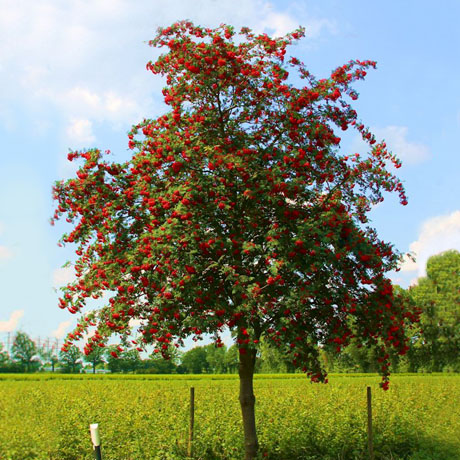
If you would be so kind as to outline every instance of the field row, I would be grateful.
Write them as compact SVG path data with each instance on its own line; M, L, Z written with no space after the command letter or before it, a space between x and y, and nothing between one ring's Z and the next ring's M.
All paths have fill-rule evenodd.
M181 459L185 456L188 421L189 387L195 386L195 458L200 459L242 459L242 431L237 378L192 378L136 379L96 376L88 378L21 380L7 378L0 380L0 458L7 460L79 460L93 458L88 428L90 423L99 423L105 460L166 460ZM372 385L376 459L460 460L460 376L393 376L389 392L378 389L379 376L332 376L328 385L312 384L304 377L284 378L256 378L255 383L257 424L262 458L277 460L314 459L366 459L366 385Z

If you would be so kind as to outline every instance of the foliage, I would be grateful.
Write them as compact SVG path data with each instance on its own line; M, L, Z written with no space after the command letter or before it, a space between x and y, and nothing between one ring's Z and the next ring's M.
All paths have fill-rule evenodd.
M179 365L182 359L183 353L185 353L174 346L170 345L168 348L167 353L167 360L171 362L171 363L175 365ZM164 357L157 351L153 351L155 352L151 353L150 357L155 360L159 360Z
M207 355L205 347L194 347L188 351L182 356L181 365L185 370L186 372L196 374L207 373L210 367L207 359Z
M187 434L189 386L195 386L196 403L195 424L195 456L204 460L241 460L243 451L238 441L241 434L238 405L234 398L238 385L238 376L199 376L160 376L114 375L54 374L17 375L22 381L5 376L0 381L0 453L4 460L90 460L93 456L88 430L89 423L99 423L102 442L103 458L113 459L178 460L184 458ZM376 459L411 460L429 459L458 460L460 420L460 376L393 376L391 387L387 393L377 391L378 376L331 377L329 385L311 385L303 375L291 374L283 376L255 376L255 384L258 400L257 412L262 458L281 460L319 459L328 460L366 458L366 385L372 385Z
M108 349L107 360L107 365L111 372L134 372L142 366L140 355L138 350L121 350L121 347L112 346Z
M431 371L439 371L446 367L456 368L460 371L460 253L455 250L450 250L429 258L426 269L427 277L419 278L416 285L410 289L410 294L422 312L419 332L413 337L416 344L413 351L413 358L418 360L417 365Z
M259 359L258 372L267 373L278 373L293 372L295 369L291 361L287 359L285 355L281 353L279 349L268 342L262 339L260 346L260 354Z
M238 348L236 344L234 344L228 348L227 352L225 356L225 366L228 372L231 373L236 373L238 369Z
M60 361L62 365L65 372L69 372L74 373L80 368L83 361L82 358L83 355L78 347L74 345L69 347L65 351L61 351L59 355Z
M173 374L181 372L180 366L176 366L173 361L164 359L160 356L156 355L156 356L146 360L142 360L140 365L136 372L142 374Z
M75 226L62 242L77 244L76 281L66 286L59 305L73 313L83 311L88 299L112 293L108 306L83 315L76 330L68 338L65 348L90 327L98 328L87 349L117 333L125 338L130 332L130 319L140 319L140 338L134 341L137 348L151 342L165 355L170 344L180 345L190 333L200 338L204 332L214 334L217 345L225 325L235 331L240 353L253 352L263 335L283 350L295 365L311 373L314 380L324 380L316 344L332 344L339 353L355 335L364 344L378 343L379 372L388 375L387 349L393 347L400 353L406 353L405 323L415 317L395 300L391 283L385 274L396 267L399 256L390 243L382 242L367 224L366 212L383 199L382 192L395 190L406 205L403 186L393 174L385 169L386 162L401 164L358 119L346 97L358 98L350 83L364 78L373 61L353 61L335 70L328 79L316 80L297 58L285 59L286 47L303 36L303 29L276 40L243 28L237 40L232 26L204 29L182 21L160 31L150 45L169 49L154 63L147 63L148 70L166 77L165 100L172 110L156 119L147 119L134 126L128 137L133 156L123 163L108 163L98 149L69 153L69 160L84 160L76 178L56 183L53 194L58 203L55 219L63 215ZM371 148L365 157L340 153L337 129L355 128ZM296 87L288 79L290 69L298 74L305 86Z
M93 372L94 374L96 371L96 366L106 361L104 357L105 353L105 349L100 347L96 347L91 350L92 351L87 350L87 351L84 355L84 361L92 364Z
M227 354L227 348L224 344L220 347L217 347L213 344L209 344L204 347L206 352L206 360L210 374L211 373L219 374L228 372L225 358Z
M4 344L0 343L0 365L2 365L8 361L9 360L8 351L3 349L3 345Z
M315 381L326 381L326 373L319 358L318 345L333 347L338 354L355 337L366 345L375 345L384 389L388 388L390 348L403 355L408 349L405 326L417 319L409 306L395 297L387 272L396 269L400 255L368 225L367 212L383 200L383 192L397 192L403 205L408 204L401 181L386 168L388 163L400 167L399 160L360 122L349 101L358 98L350 84L365 77L367 69L377 66L373 61L352 61L334 71L328 79L317 80L296 57L285 60L286 48L304 35L303 28L276 40L243 27L238 38L230 25L208 30L183 21L160 29L150 45L168 50L146 68L167 79L163 98L171 110L162 116L136 124L128 135L132 157L123 163L108 163L98 149L69 153L68 158L83 161L74 178L56 183L53 194L58 203L54 218L65 216L74 228L61 242L77 244L76 281L63 288L60 306L74 313L86 311L87 299L111 295L107 305L84 314L62 348L67 349L92 326L97 330L85 347L88 353L115 333L121 336L120 354L133 345L138 350L151 343L166 359L171 346L180 347L191 334L196 341L205 333L212 334L217 347L222 345L221 335L226 327L234 333L239 352L240 400L245 430L246 460L254 459L257 449L252 381L260 339L265 338ZM371 150L363 157L341 153L339 129L355 128ZM210 368L201 349L194 349L182 358L196 373ZM139 336L128 341L134 318ZM289 72L296 74L303 86L295 86Z
M39 355L44 363L48 363L51 364L52 370L53 373L55 369L55 365L59 362L59 358L58 357L53 349L46 349L46 347L42 347L42 348L38 350Z
M3 350L3 344L0 343L0 373L17 373L25 371L20 363L13 362L8 354L7 350Z
M27 371L37 367L37 363L32 362L32 358L37 354L37 349L35 344L32 340L26 333L20 331L16 333L14 338L13 343L11 350L11 354L13 359L21 363L24 369Z

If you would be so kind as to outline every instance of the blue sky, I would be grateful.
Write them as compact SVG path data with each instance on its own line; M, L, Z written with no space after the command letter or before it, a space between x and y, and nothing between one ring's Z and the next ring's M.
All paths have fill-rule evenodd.
M60 267L72 256L70 248L58 248L57 241L66 228L62 223L52 228L48 223L54 209L50 189L55 180L72 176L74 169L66 160L68 150L95 146L128 156L126 134L132 125L144 117L154 117L166 111L161 95L162 81L145 70L146 62L155 58L156 51L146 45L158 26L166 26L179 19L189 19L200 25L213 26L225 23L281 36L301 25L307 28L307 38L289 51L301 59L317 77L327 77L332 69L353 59L375 59L379 66L355 87L361 95L355 106L360 117L404 162L399 172L409 196L409 204L404 208L391 195L372 212L372 223L383 239L393 242L399 250L416 254L417 263L406 261L393 277L395 282L407 286L423 275L427 257L448 249L460 249L460 98L458 86L460 70L459 1L391 1L384 2L324 0L320 1L213 0L189 1L69 0L65 2L54 0L17 1L0 0L0 341L5 341L8 333L20 329L35 337L63 338L78 319L57 307L58 294L53 289L69 280L72 273ZM364 148L355 136L344 138L343 148L353 153Z

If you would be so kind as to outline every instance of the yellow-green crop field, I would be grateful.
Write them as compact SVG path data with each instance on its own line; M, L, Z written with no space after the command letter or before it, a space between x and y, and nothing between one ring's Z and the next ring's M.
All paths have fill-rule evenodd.
M80 460L93 458L89 429L89 423L99 423L102 443L103 460L125 460L182 459L186 457L186 443L189 419L189 387L195 387L195 426L194 459L243 459L242 428L238 396L238 376L57 376L55 375L0 375L0 460L52 459ZM260 458L275 460L339 459L367 459L367 431L366 386L372 386L375 459L460 460L460 375L394 375L387 393L378 388L379 377L367 375L331 376L329 385L311 384L303 375L259 376L255 377L256 413L260 446Z

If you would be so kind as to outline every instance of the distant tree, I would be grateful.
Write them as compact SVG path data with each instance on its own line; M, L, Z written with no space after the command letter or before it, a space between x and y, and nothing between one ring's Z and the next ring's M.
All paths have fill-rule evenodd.
M238 372L239 362L239 356L238 347L235 343L233 345L229 347L226 353L225 358L225 363L226 369L228 373L236 373Z
M208 372L210 367L207 358L207 354L205 348L202 346L197 346L189 350L183 354L181 362L182 367L186 369L186 373L199 374Z
M140 368L141 368L142 364L140 357L139 351L135 349L120 350L121 347L112 346L107 349L107 365L111 372L116 373L133 373Z
M331 372L352 372L373 373L378 372L378 360L379 352L378 347L374 344L369 344L365 346L356 338L352 338L348 347L339 354L335 353L334 348L329 344L321 348L320 355L327 369ZM408 352L403 356L393 349L388 349L388 360L390 364L390 368L392 372L415 370L417 367L411 367L410 362L410 358L414 353L415 348L411 347ZM408 291L395 284L393 288L395 297L401 304L401 309L406 309L408 305L415 311L417 310L411 297ZM419 329L416 322L407 328L407 336L411 341Z
M92 351L86 350L85 349L84 358L83 356L84 361L91 364L92 366L93 374L95 374L97 365L103 363L105 360L104 355L105 357L105 349L101 347L96 347L91 350Z
M32 340L26 333L22 332L17 332L14 338L11 353L13 359L21 363L27 373L33 368L37 368L36 363L33 362L33 358L37 355L37 348L35 344Z
M2 365L8 362L9 360L8 352L7 351L3 349L3 345L4 344L0 343L0 365Z
M203 346L206 353L206 360L208 364L208 372L215 374L221 374L227 372L227 366L225 361L225 357L227 353L227 349L225 345L217 346L213 343Z
M286 355L282 353L280 349L269 342L262 339L259 347L260 353L260 361L259 372L264 373L279 373L294 372L295 367L292 363L292 361L288 359Z
M83 360L82 358L83 354L77 346L73 345L67 348L66 350L62 350L59 355L60 362L63 367L65 372L75 373L82 365Z
M183 351L181 350L177 347L169 343L166 352L166 360L170 362L176 366L180 364L183 355ZM164 359L163 355L158 350L151 352L150 357L152 359Z
M460 252L453 249L431 257L427 260L426 276L418 279L417 285L413 286L409 291L416 304L422 311L419 331L413 338L415 345L412 351L412 359L417 360L419 366L431 371L442 371L444 367L451 367L460 370Z
M55 365L59 362L59 359L55 353L56 352L52 349L48 349L45 347L43 347L39 349L38 353L44 363L48 363L51 364L52 370L53 373L55 369Z
M350 345L342 353L338 355L328 348L323 349L324 357L327 363L327 367L330 372L377 372L377 367L375 363L377 349L373 346L362 347L360 343L355 340L351 340Z
M50 363L52 368L52 372L55 372L55 365L59 363L59 359L57 355L53 353L50 359Z
M180 360L180 353L176 352L175 357L167 360L164 359L160 353L151 353L149 359L145 359L141 361L141 365L137 371L141 373L164 374L172 374L178 372L178 367Z
M377 344L379 369L383 376L382 388L388 388L389 348L403 354L408 350L404 327L414 316L396 301L388 273L397 267L400 255L390 243L382 241L368 222L368 213L390 190L399 194L401 204L407 204L403 185L387 165L401 166L398 159L361 123L351 101L359 97L351 85L377 64L372 61L352 61L334 70L328 78L316 79L298 58L285 58L287 47L305 35L302 28L277 39L242 28L238 37L230 25L208 30L184 21L159 30L151 45L167 50L146 68L165 78L164 98L170 109L164 115L135 124L128 136L133 155L124 163L109 162L97 148L68 154L82 163L74 178L56 183L53 194L58 202L55 219L64 215L73 225L71 232L63 236L63 243L77 243L76 280L65 288L59 305L73 313L82 312L90 299L110 292L109 303L82 316L66 347L92 326L98 329L94 339L105 343L112 334L128 335L133 319L139 319L137 346L151 344L164 354L171 342L182 346L187 336L211 333L219 344L225 327L234 331L239 353L240 400L245 438L246 460L254 459L258 449L253 378L260 339L265 336L315 381L327 381L316 345L333 344L339 354L355 335L364 345ZM341 130L354 129L370 147L363 156L339 150Z

